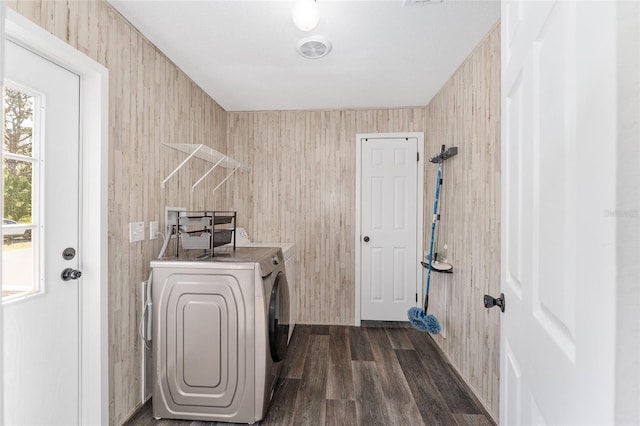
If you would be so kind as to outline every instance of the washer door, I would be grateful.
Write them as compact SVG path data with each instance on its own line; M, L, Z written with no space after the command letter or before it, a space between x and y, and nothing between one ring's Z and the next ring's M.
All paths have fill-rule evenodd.
M281 271L277 274L271 292L269 302L269 341L271 357L274 362L279 362L285 358L288 346L288 334L290 323L290 317L289 308L290 304L288 284L285 273Z

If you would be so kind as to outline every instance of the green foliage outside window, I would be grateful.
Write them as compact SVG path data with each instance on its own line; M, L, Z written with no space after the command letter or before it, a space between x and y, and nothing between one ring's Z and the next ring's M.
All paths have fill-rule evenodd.
M19 176L13 175L8 167L4 167L4 193L5 199L3 217L14 220L20 223L30 223L32 211L32 186L31 179Z
M5 153L17 154L27 157L32 157L33 139L33 116L34 100L33 96L5 86L3 108L4 126L3 149ZM20 223L30 223L32 219L32 162L5 158L3 163L4 207L3 217L14 220Z

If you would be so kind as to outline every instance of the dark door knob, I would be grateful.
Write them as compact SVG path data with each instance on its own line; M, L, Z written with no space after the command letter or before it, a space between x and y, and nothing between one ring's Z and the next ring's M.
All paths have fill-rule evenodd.
M81 271L72 269L73 268L66 268L66 269L62 271L61 276L62 280L66 281L79 279L82 275Z
M502 292L499 298L493 298L492 296L488 295L484 295L484 304L485 308L491 308L495 306L498 306L501 310L503 313L505 309L505 300L504 295Z
M363 238L364 242L369 242L370 240L371 239L367 236L366 236Z

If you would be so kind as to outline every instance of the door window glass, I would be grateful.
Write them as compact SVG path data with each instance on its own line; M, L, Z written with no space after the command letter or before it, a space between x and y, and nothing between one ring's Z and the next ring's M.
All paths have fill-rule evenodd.
M2 268L2 301L16 300L40 291L40 284L38 216L38 178L40 169L38 127L41 118L39 112L40 96L31 92L27 89L17 87L5 82L3 93L3 180L3 220L2 227L3 245Z

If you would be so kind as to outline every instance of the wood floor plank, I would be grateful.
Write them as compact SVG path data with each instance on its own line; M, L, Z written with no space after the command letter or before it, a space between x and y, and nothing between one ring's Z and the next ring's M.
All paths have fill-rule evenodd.
M374 361L370 343L366 334L365 328L361 327L350 327L349 332L351 359L354 361Z
M433 377L436 384L441 391L452 413L467 414L483 414L483 410L473 397L468 387L457 374L454 370L451 365L447 365L447 373Z
M328 325L313 325L311 330L311 334L320 335L329 335L330 326Z
M404 425L415 424L416 420L421 418L420 412L413 397L412 393L404 376L402 369L386 332L384 328L368 328L367 333L372 349L384 396L384 400L391 424L398 425Z
M327 389L326 398L332 400L355 400L351 360L349 333L350 329L342 326L331 326L329 334L329 355L327 379Z
M127 421L123 424L126 426L153 426L155 419L153 418L151 401L145 403L144 406Z
M300 379L302 377L305 358L312 326L301 324L295 327L288 349L285 364L283 367L283 377L288 378Z
M415 401L422 417L423 422L427 425L453 425L455 421L448 408L442 396L432 381L425 369L416 351L412 350L395 350L398 359Z
M153 416L152 401L148 401L134 416L122 424L125 426L206 426L228 426L230 423L222 422L210 422L186 420L174 419L155 419Z
M409 337L416 350L421 356L423 364L428 371L436 386L442 394L449 409L452 413L469 414L483 414L482 410L472 397L469 389L459 377L452 367L443 357L432 338L427 334L414 330L409 332Z
M284 426L297 424L293 418L294 410L300 384L300 379L281 379L278 384L272 400L264 419L260 424L267 426Z
M410 340L405 329L399 328L391 328L385 327L384 329L390 342L393 349L414 349L413 345Z
M415 350L422 359L430 360L428 367L429 371L440 371L446 367L448 363L442 356L440 352L439 352L435 343L428 333L419 331L413 328L405 330L409 339Z
M456 425L461 426L492 426L495 424L482 414L452 414L456 422Z
M367 327L382 328L380 327L389 328L410 328L411 326L408 321L382 321L366 320L362 320L361 323L361 327Z
M387 425L391 424L386 407L384 396L381 386L375 362L371 361L352 361L352 365L354 380L354 387L356 395L356 410L357 420L359 425Z
M343 400L334 400L328 399L326 402L326 426L354 426L358 425L356 414L356 402L353 400L349 401Z
M310 335L308 348L307 348L303 372L295 405L293 416L297 425L307 425L314 426L325 423L326 407L325 401L329 346L329 336L325 335Z

